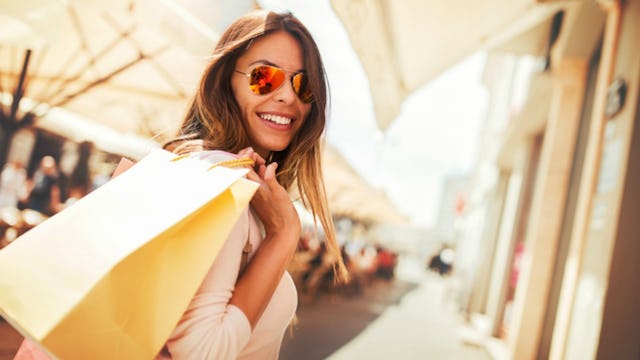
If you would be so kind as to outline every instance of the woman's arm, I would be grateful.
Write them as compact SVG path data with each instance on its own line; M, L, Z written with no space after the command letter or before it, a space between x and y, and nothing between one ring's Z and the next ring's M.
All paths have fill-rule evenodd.
M242 311L229 303L233 293L240 267L242 250L249 235L250 222L248 208L241 215L217 256L204 280L167 342L167 348L173 359L235 359L248 342L251 335L251 325Z
M259 188L251 201L252 206L264 226L265 232L265 238L244 272L237 282L230 303L242 310L251 324L252 328L256 325L276 289L294 254L299 240L301 228L299 217L292 203L286 190L277 182L275 174L277 167L276 162L265 166L263 161L257 161L258 172L252 170L247 177L259 184ZM260 160L250 148L244 155Z

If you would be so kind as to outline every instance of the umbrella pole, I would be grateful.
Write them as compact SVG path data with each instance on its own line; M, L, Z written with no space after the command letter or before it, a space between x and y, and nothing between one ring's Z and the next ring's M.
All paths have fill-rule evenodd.
M13 137L17 130L25 124L18 120L17 116L20 102L24 94L26 83L27 72L32 50L27 48L25 55L19 79L13 94L13 97L9 114L6 118L5 116L0 117L0 124L2 127L2 141L0 141L0 170L3 169L6 163Z
M13 95L13 99L10 112L9 119L10 124L12 122L17 123L16 117L19 105L21 99L24 94L25 82L29 63L32 51L31 49L27 49L25 55L21 72L18 82Z

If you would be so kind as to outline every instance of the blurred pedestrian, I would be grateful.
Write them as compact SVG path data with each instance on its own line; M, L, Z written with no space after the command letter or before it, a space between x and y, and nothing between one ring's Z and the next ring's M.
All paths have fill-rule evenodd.
M387 249L382 246L376 246L377 256L377 267L376 274L377 276L386 280L390 280L393 279L396 265L397 263L397 254Z
M47 155L40 159L39 166L31 178L27 180L26 200L26 207L37 211L50 217L61 209L63 205L61 200L60 177L56 160L51 155Z
M26 190L27 172L23 164L18 161L10 161L5 166L0 174L0 208L5 207L10 207L17 208L19 200L24 200L26 197Z
M79 145L79 155L77 163L69 176L67 190L66 199L64 203L64 207L67 207L83 197L93 190L93 182L90 169L90 157L93 146L92 142L84 142Z
M453 268L453 264L455 256L455 251L451 248L445 245L438 253L432 256L427 267L431 270L437 272L441 275L447 275L451 272Z

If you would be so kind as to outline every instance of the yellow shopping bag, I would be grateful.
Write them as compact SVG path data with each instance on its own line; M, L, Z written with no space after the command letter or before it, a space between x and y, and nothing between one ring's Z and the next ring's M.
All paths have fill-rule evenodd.
M24 234L0 252L0 314L26 337L37 342L53 357L64 359L153 359L160 350L192 298L241 212L245 209L258 185L244 178L247 169L209 168L209 164L199 160L188 158L175 161L175 154L162 150L155 150L128 170L72 205Z

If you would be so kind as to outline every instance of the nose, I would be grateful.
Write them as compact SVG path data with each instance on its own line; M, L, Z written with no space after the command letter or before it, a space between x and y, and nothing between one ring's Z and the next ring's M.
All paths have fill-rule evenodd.
M288 104L292 103L296 101L298 97L294 90L290 75L285 81L285 82L280 88L276 90L275 95L276 101L286 103Z

